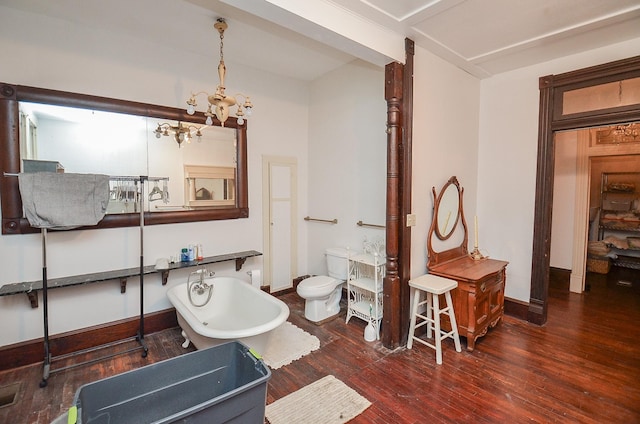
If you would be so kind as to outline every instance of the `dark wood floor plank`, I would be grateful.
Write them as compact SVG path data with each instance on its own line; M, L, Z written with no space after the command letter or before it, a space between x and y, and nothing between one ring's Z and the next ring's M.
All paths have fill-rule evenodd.
M319 326L304 320L304 303L295 292L280 296L291 308L290 321L319 338L322 348L286 366L274 371L268 384L267 403L271 403L327 375L333 375L371 401L372 405L351 423L447 423L470 422L481 424L509 423L601 423L605 422L640 423L640 328L640 281L635 280L631 288L616 285L615 275L605 276L589 273L590 290L581 295L568 293L566 281L553 281L550 289L548 323L544 326L537 326L508 316L486 336L479 339L473 352L463 351L457 354L450 339L444 342L443 365L436 365L434 351L419 344L411 350L400 348L393 351L384 348L380 342L367 343L363 340L364 322L354 318L346 325L344 311L335 319ZM53 373L46 388L38 388L43 372L40 364L0 372L0 387L19 380L21 386L16 404L0 408L0 423L48 423L70 407L78 387L90 382L189 352L194 348L182 349L180 330L176 328L144 336L150 351L147 358L142 358L140 350L92 364ZM134 340L121 345L54 363L58 366L136 345Z

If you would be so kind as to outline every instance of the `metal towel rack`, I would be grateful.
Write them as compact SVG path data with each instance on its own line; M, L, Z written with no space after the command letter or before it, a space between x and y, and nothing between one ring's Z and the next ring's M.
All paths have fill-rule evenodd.
M333 224L337 224L339 220L335 219L331 220L312 218L308 216L307 216L303 218L306 221L311 221L324 222Z
M367 227L374 228L383 229L387 228L383 225L380 225L364 223L361 220L356 223L356 224L361 227Z
M42 286L44 341L44 350L43 373L42 379L39 385L42 388L47 386L49 377L52 373L83 365L141 348L143 350L142 357L147 358L148 348L144 339L144 254L144 239L143 235L144 227L144 209L143 205L144 191L144 181L155 181L168 180L168 177L130 176L109 176L110 180L124 181L125 180L135 182L136 186L140 183L139 211L140 221L140 267L139 272L140 300L139 329L135 338L140 345L138 348L132 348L122 352L108 354L103 357L70 365L65 367L53 370L51 367L53 357L50 350L48 313L48 300L47 291L48 287L47 270L47 227L41 227L42 245ZM4 176L18 177L19 173L6 173L5 171Z

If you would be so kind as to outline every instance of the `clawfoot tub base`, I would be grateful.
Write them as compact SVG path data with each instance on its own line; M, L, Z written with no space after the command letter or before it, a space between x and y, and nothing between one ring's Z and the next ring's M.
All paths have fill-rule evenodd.
M185 349L187 349L191 343L191 341L188 337L184 330L181 332L182 337L186 339L185 340L182 344L181 346Z
M191 345L199 350L237 340L260 353L264 352L272 332L288 319L289 307L279 299L257 288L242 280L232 277L211 277L203 280L214 289L215 293L204 307L195 307L189 299L186 283L178 284L167 291L167 295L176 312L177 322L185 338L184 347ZM238 303L230 306L233 301Z

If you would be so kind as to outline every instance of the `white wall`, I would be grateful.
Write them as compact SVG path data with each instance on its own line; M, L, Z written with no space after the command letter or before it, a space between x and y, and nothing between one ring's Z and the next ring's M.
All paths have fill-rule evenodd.
M214 51L197 56L184 51L175 51L121 34L105 32L99 28L24 13L0 6L0 50L5 58L12 57L0 67L0 81L177 107L183 107L191 90L214 89L217 82L217 56ZM307 185L308 84L233 64L231 52L226 52L228 75L227 88L249 93L255 106L254 115L248 122L249 203L250 217L246 219L145 227L145 264L153 264L157 258L170 256L189 243L202 242L206 256L244 250L262 250L262 229L261 158L263 154L294 156L298 158L301 188ZM137 228L49 233L47 259L49 278L139 266L139 233ZM49 321L51 334L87 327L137 315L139 302L137 279L131 279L126 294L120 294L118 281L50 291ZM2 260L0 284L41 279L42 268L40 235L0 235L0 256ZM0 346L42 337L42 306L32 310L25 294L0 297L0 322L8 323L0 334ZM163 287L157 277L145 277L145 313L170 308L165 293L169 287L186 279L186 271L172 271L168 287ZM262 258L254 258L247 261L238 276L248 281L247 270L262 268ZM210 268L220 275L235 274L234 263L226 263ZM306 189L300 191L300 204L306 204ZM300 243L301 257L306 259L306 244Z
M481 86L480 140L478 162L478 212L481 244L487 249L492 257L508 261L505 296L528 302L530 294L531 260L533 237L539 97L538 79L545 75L562 73L637 55L640 50L640 38L598 49L502 74L483 80Z
M301 226L308 229L308 242L309 272L313 274L326 274L324 251L327 247L338 246L361 250L365 236L370 240L386 237L384 229L374 229L356 226L357 221L385 226L386 208L386 103L384 99L384 69L361 61L357 60L317 79L311 84L309 130L309 169L308 208L301 205L303 215L321 219L338 219L337 225L302 221Z
M470 233L469 242L473 247L473 221L476 211L478 139L480 81L416 45L414 64L414 103L412 169L412 209L417 221L411 232L411 277L425 273L427 256L426 247L426 237L431 222L434 202L431 188L435 186L437 194L452 175L456 176L464 190L464 211ZM481 239L484 232L480 220ZM441 249L452 247L445 245Z

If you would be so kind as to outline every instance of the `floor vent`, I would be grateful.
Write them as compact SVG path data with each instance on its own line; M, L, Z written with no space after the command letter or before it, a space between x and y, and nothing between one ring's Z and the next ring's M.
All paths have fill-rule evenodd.
M0 387L0 408L12 405L16 402L17 397L20 387L20 383L19 382L6 386Z
M632 287L633 285L631 281L622 280L618 280L616 284L620 286L628 287Z

